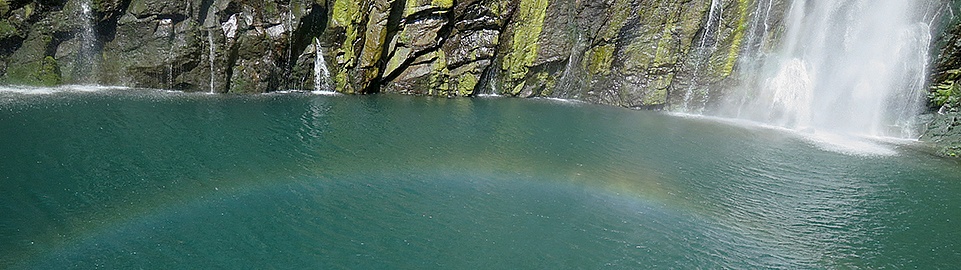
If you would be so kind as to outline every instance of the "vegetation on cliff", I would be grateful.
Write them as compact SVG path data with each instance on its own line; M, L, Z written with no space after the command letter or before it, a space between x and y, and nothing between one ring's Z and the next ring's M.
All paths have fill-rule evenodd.
M383 92L453 96L492 94L523 97L559 97L632 108L699 108L714 103L742 79L741 73L765 54L778 49L778 37L785 31L783 21L789 0L719 0L703 1L657 0L258 0L0 0L0 83L32 85L95 84L227 93L257 93L291 89L324 90L361 94ZM929 101L931 112L947 113L961 111L961 26L957 17L941 14L942 27L936 30ZM941 1L941 12L958 9L957 1ZM330 79L319 75L319 70L329 71ZM924 136L942 138L936 132Z
M759 21L778 26L781 12L758 12L774 6L782 11L782 0L724 0L706 1L648 0L585 1L563 0L278 0L256 1L234 0L1 0L0 11L0 80L7 83L42 85L88 83L211 92L252 93L292 89L319 89L323 84L314 81L315 64L325 64L330 71L333 90L346 93L396 92L451 96L468 96L483 93L528 97L535 96L564 97L627 107L662 107L678 101L681 94L695 84L705 86L728 83L738 69L738 60L750 42L768 42L750 38L762 31L751 27ZM763 35L773 37L778 28L772 28ZM319 52L328 62L316 61Z

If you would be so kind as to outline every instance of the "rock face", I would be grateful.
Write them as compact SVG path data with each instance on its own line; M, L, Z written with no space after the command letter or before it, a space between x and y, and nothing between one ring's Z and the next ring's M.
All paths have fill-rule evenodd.
M935 31L935 38L931 71L928 96L928 114L922 115L919 122L924 123L920 130L922 135L920 140L933 143L939 148L939 155L958 157L961 153L961 79L961 37L961 16L950 14L961 14L961 1L955 1L943 0L942 4L940 20L941 29Z
M450 96L493 94L522 97L560 97L633 108L682 108L707 106L725 94L763 54L777 49L779 35L785 31L782 21L790 0L281 0L0 0L0 83L35 85L96 84L227 93L255 93L293 89L362 93L390 92ZM954 18L944 18L946 28L940 34L932 80L932 108L961 109L961 70L961 24ZM957 1L944 1L943 5L958 10Z
M395 92L451 96L494 94L524 97L541 96L570 98L627 107L656 108L693 100L711 100L710 94L691 94L692 89L716 88L733 82L741 61L760 47L771 48L780 29L785 0L724 0L702 1L670 0L239 0L0 0L0 80L7 83L35 85L78 84L88 83L228 93L255 93L289 89L330 90L347 93ZM320 69L328 72L330 79L320 75Z
M941 22L942 29L938 30L934 46L930 87L929 92L930 110L939 112L941 114L961 111L961 81L957 80L961 78L961 16L941 16ZM942 9L951 9L943 14L958 14L961 10L961 1L946 1Z

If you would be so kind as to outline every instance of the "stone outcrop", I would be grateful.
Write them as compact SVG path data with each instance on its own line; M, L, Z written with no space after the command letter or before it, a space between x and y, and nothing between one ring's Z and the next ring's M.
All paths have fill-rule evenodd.
M0 0L0 83L33 85L96 84L227 93L255 93L293 89L362 93L390 92L450 96L493 94L522 97L560 97L633 108L698 107L714 103L738 82L740 70L751 70L758 57L777 48L788 0L279 0ZM943 17L945 28L939 31L931 93L932 109L956 110L961 107L961 91L958 85L961 29L955 17ZM318 76L320 69L330 76Z
M97 84L228 93L254 93L293 89L312 90L316 89L352 93L394 92L450 96L468 96L485 93L524 97L543 96L569 98L627 107L655 108L697 100L710 100L710 94L691 94L692 90L733 83L740 61L759 47L771 47L779 27L760 29L758 25L778 25L784 10L783 0L723 0L705 1L659 0L256 0L0 0L0 77L3 82L28 85ZM329 72L330 79L314 74L322 68Z
M932 143L937 147L939 155L956 157L961 155L961 15L961 2L944 0L938 14L931 16L936 20L941 20L940 29L935 30L934 43L932 50L931 74L929 78L928 105L928 113L921 116L918 122L922 123L920 130L921 136L920 140Z
M385 92L447 96L494 94L519 97L559 97L632 108L700 110L717 103L739 84L750 83L752 72L767 52L777 51L789 0L283 0L0 0L0 83L28 85L93 84L225 93L258 93L282 90L324 90L363 94ZM956 115L961 109L961 15L957 1L934 1L936 14L923 14L927 21L942 21L934 31L928 111L922 139L943 142L947 153L961 149L953 131L960 121Z

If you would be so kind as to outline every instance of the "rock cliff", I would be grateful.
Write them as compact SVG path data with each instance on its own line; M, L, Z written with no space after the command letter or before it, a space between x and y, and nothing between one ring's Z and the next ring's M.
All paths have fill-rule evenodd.
M782 21L790 0L295 0L0 0L0 83L33 85L96 84L226 93L254 93L293 89L361 93L392 92L452 96L491 94L524 97L542 96L568 98L632 108L702 107L714 102L743 77L740 70L750 70L766 52L777 50L779 36L785 31ZM941 30L937 30L930 100L932 110L957 110L961 105L961 92L957 86L960 25L956 16L944 15ZM957 1L943 1L942 13L959 10Z
M492 94L526 97L539 96L562 97L627 107L650 108L706 103L723 91L709 91L733 84L740 66L766 48L775 48L786 0L438 0L40 0L0 0L0 80L7 83L34 85L79 84L87 83L227 93L252 93L291 89L330 90L347 93L395 92L453 96Z

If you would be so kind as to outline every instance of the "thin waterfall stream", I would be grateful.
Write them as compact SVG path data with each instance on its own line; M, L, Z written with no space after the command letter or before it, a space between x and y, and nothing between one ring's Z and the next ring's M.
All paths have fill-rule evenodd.
M320 42L318 38L313 38L313 44L315 52L314 71L313 73L314 77L314 91L333 91L331 84L331 76L327 66L327 63L324 56L324 52Z
M712 0L707 17L705 25L695 48L694 66L689 86L685 89L680 110L686 112L693 112L703 108L703 103L704 95L697 92L705 92L706 90L699 90L696 88L704 86L699 85L698 75L700 74L703 62L708 61L708 57L715 52L716 48L718 30L721 19L721 15L720 11L721 7L720 0Z
M216 93L215 83L216 69L215 63L216 55L216 44L214 40L213 34L216 30L208 27L207 34L208 47L209 75L209 93Z
M84 84L97 84L99 80L99 74L100 67L99 54L97 51L97 36L95 26L95 20L90 0L84 0L81 4L80 24L81 26L80 36L81 46L79 52L79 61L81 70L79 73L81 80Z

